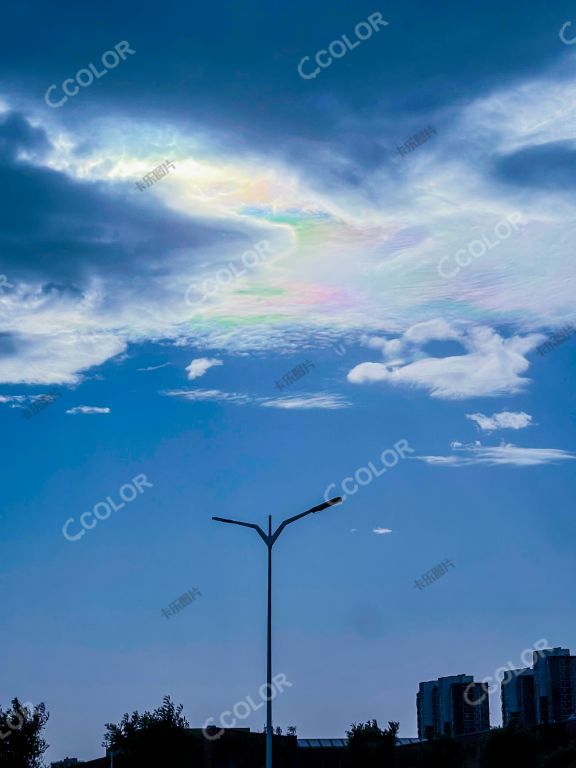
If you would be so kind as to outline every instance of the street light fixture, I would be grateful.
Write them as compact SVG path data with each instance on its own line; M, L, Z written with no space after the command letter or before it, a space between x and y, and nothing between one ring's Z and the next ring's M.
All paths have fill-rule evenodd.
M211 517L216 521L238 525L254 529L266 544L268 551L268 590L267 613L267 716L266 739L266 768L272 768L272 700L271 696L272 684L272 647L271 632L272 598L271 588L272 576L272 547L286 526L310 514L316 513L342 502L342 497L335 497L306 511L285 520L280 524L274 533L272 533L272 516L268 515L268 535L256 524L217 517Z

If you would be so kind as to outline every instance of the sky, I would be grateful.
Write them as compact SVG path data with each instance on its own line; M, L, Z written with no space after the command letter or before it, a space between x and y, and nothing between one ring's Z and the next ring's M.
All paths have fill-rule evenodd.
M300 737L342 737L352 722L398 720L401 736L415 736L418 682L456 673L490 676L539 642L576 649L574 582L575 359L574 251L576 11L570 2L383 3L263 2L143 5L135 2L45 5L26 1L3 8L0 40L0 415L2 427L2 659L1 705L13 698L47 704L49 759L99 757L105 725L134 710L154 709L170 694L196 728L258 692L265 679L266 550L255 532L214 522L212 516L275 524L338 494L345 502L286 528L274 552L274 670L291 682L274 701L274 725L296 725ZM261 708L236 725L261 730L265 719ZM168 607L196 588L195 600L176 611ZM501 722L498 694L491 696L491 723ZM424 576L444 562L442 576Z

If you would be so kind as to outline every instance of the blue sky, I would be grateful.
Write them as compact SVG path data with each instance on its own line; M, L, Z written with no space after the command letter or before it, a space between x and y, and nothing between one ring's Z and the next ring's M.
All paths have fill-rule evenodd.
M187 8L167 0L162 7L105 3L84 7L64 1L49 13L37 2L6 8L0 31L0 275L0 414L3 426L2 546L4 697L47 702L49 758L98 756L105 723L173 695L195 727L257 692L265 677L265 548L253 532L217 525L211 515L278 522L342 491L342 482L402 440L414 451L337 506L286 530L275 553L274 669L293 683L275 702L275 723L296 726L301 737L340 737L352 721L396 719L403 737L416 733L415 695L419 682L450 674L491 675L540 639L575 648L576 621L569 587L574 577L574 337L541 356L537 348L559 328L574 322L575 51L558 37L574 10L570 3L471 3L355 4L222 2ZM348 34L377 10L389 23L308 81L298 76L298 64ZM74 542L66 539L61 528L98 504L144 473L151 486ZM133 52L55 109L44 96L62 97L62 83L125 40ZM203 594L168 621L160 611L194 586ZM414 581L446 558L455 563L442 578L420 591ZM404 157L396 148L430 125L436 132ZM166 160L174 166L144 191L135 184ZM306 375L280 389L276 382L306 361ZM56 399L26 420L24 410L52 392ZM491 698L492 723L500 722L498 696ZM261 729L261 711L240 724Z

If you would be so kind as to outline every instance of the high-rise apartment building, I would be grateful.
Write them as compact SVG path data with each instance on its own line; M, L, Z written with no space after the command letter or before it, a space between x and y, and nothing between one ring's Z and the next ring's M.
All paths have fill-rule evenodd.
M521 725L540 725L563 722L576 715L576 656L571 656L569 649L557 647L533 651L533 667L506 671L501 686L502 708L502 719L505 726L517 721Z
M531 668L507 670L504 675L501 686L502 720L504 726L514 723L524 726L530 726L536 724L534 673Z
M489 729L489 717L488 686L483 683L476 683L471 675L462 675L442 677L437 680L420 683L417 697L418 731L419 738L426 739L442 735L453 736L481 731Z
M557 723L565 721L572 716L576 716L576 656L570 656L570 650L558 647L534 652L533 657L533 664L536 722L540 724Z

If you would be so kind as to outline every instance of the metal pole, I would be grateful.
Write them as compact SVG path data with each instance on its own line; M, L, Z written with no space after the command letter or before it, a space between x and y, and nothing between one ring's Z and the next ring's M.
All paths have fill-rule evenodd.
M273 739L272 718L272 584L272 549L275 542L286 526L308 515L319 512L341 502L341 497L335 497L304 512L284 520L278 527L274 534L272 534L272 516L269 515L268 535L257 524L242 521L217 517L211 519L221 522L238 525L256 530L259 535L266 544L268 551L268 589L267 612L267 713L266 736L266 768L272 768L272 743Z
M272 768L272 695L272 639L271 635L272 627L272 545L272 516L269 514L269 521L268 532L269 536L268 547L268 595L267 618L267 719L266 742L266 768Z

